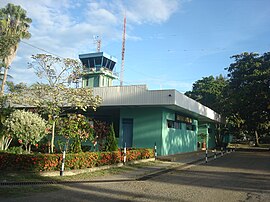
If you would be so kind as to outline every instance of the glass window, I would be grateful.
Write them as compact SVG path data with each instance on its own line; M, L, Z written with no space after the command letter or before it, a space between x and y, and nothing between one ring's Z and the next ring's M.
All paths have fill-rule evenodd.
M187 122L186 127L187 130L192 130L192 124L188 124Z
M167 120L167 124L168 128L174 128L174 121L170 120Z
M174 122L174 128L177 129L181 129L181 123L179 122Z

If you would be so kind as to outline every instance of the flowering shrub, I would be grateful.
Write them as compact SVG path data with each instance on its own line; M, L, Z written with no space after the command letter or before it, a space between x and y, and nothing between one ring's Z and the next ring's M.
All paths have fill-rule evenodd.
M8 133L13 135L17 138L19 143L24 145L26 152L27 150L30 154L31 149L31 145L35 145L46 135L47 123L40 115L25 111L21 110L15 110L3 124L6 128Z
M60 119L59 122L59 133L64 136L67 140L72 139L73 139L73 143L71 145L71 151L75 153L82 152L82 150L81 145L82 141L91 140L93 139L93 130L92 126L89 121L87 121L86 117L80 114L68 114L68 116Z
M0 153L0 170L6 170L10 171L14 170L35 171L59 171L61 166L62 160L62 154L18 154L4 153ZM89 152L73 154L66 154L65 163L65 170L79 169L90 168L98 166L115 164L123 161L123 152L120 150L113 152ZM127 151L127 161L130 161L149 158L154 157L154 153L153 149L131 149Z

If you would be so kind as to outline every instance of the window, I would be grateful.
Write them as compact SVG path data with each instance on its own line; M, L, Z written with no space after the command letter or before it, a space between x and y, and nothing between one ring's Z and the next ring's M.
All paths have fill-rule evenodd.
M174 122L174 128L177 129L181 129L181 123L179 122Z
M187 122L186 126L186 130L192 130L192 124L188 124Z
M186 124L186 129L189 130L196 131L196 125L188 124Z
M175 120L177 121L186 123L191 124L192 123L192 119L188 117L184 116L181 115L176 113L175 116Z
M174 121L170 120L167 120L167 124L168 128L170 128L181 129L181 122Z
M170 120L167 120L167 124L168 128L174 128L174 121Z

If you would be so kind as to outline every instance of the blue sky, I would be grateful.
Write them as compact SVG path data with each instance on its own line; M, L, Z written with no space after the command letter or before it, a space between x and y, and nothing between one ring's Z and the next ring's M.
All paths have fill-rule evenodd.
M221 74L226 75L224 68L228 67L233 61L230 56L244 52L257 52L261 54L270 51L270 0L125 0L115 0L111 1L101 0L45 0L41 1L31 0L0 0L0 8L10 2L21 6L28 11L28 15L33 21L30 30L32 38L20 44L17 56L11 66L10 73L13 77L14 82L25 82L30 84L38 80L32 70L28 68L27 63L31 61L31 55L44 52L39 49L64 57L78 58L78 54L94 52L96 48L92 37L97 34L102 40L101 50L117 58L116 72L120 72L121 64L121 55L123 20L124 12L127 17L127 27L124 80L124 85L139 84L146 84L151 89L176 89L181 92L191 90L193 82L209 75L217 76ZM114 85L119 85L119 81L115 81Z

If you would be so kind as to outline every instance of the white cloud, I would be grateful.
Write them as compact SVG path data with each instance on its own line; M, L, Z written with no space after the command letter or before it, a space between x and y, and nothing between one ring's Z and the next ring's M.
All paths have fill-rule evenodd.
M161 23L167 21L172 14L175 13L180 5L178 0L169 0L171 1L165 0L153 0L149 1L143 0L137 0L131 2L127 9L127 16L129 20L140 24L143 23Z
M33 20L30 29L32 37L24 42L36 46L33 47L23 43L20 44L18 53L12 65L14 68L11 72L16 82L24 81L27 82L35 77L33 73L27 69L27 62L29 62L32 55L43 52L42 49L60 56L78 58L78 52L93 50L93 40L92 35L99 35L107 41L114 40L118 40L121 44L123 17L125 10L128 20L128 26L139 25L145 23L162 23L168 20L172 14L176 12L179 7L179 0L148 0L133 0L131 1L117 0L111 2L106 0L56 0L44 0L40 1L32 0L0 0L0 7L4 7L7 3L11 3L22 6L27 12L27 16ZM127 40L141 40L141 36L137 36L127 29ZM19 66L20 70L14 70ZM24 67L25 71L21 71Z

